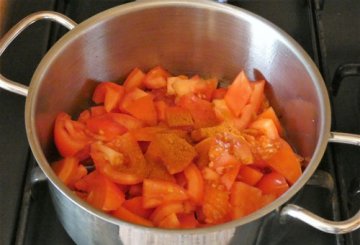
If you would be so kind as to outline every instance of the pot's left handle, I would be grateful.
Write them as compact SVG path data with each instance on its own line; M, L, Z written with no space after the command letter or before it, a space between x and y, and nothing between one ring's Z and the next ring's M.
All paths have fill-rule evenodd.
M288 204L281 210L280 214L280 218L283 222L287 217L292 217L302 221L317 229L328 233L337 234L342 234L351 232L356 230L360 228L360 210L352 217L346 220L342 221L333 221L324 219L305 209L296 205ZM331 132L329 138L329 142L338 143L349 144L353 145L360 146L360 135L344 133L336 132Z
M37 12L30 15L26 17L19 22L14 26L4 35L0 41L0 57L6 49L15 38L30 25L39 20L43 20L44 19L53 21L58 23L70 30L74 28L78 24L66 16L56 12L50 11L40 11L42 12ZM0 74L0 88L2 88L9 91L20 95L27 96L28 92L28 87L22 84L13 81L7 78Z

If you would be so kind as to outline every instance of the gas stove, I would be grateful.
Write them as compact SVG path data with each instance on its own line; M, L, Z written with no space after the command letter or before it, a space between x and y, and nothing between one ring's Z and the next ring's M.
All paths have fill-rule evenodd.
M228 3L251 11L269 20L287 32L306 50L316 63L324 78L332 106L332 130L360 134L360 1L354 0L235 0ZM24 98L5 91L0 91L0 220L0 244L32 245L37 244L74 244L57 219L49 194L46 182L37 179L37 168L26 139L24 120ZM308 183L290 202L306 208L322 217L333 220L343 220L355 214L360 206L360 150L356 146L342 145L329 145L317 171ZM247 227L246 231L236 232L231 244L271 245L284 244L351 245L360 244L360 230L344 235L333 235L321 232L301 222L291 219L284 224L280 223L278 212L273 212L265 218ZM17 38L0 59L0 70L3 75L27 85L40 59L46 52L67 30L47 22L39 22L32 26ZM42 10L53 10L64 14L79 23L101 11L131 1L111 0L99 0L95 1L81 0L7 0L0 2L0 34L2 35L21 19L31 13Z

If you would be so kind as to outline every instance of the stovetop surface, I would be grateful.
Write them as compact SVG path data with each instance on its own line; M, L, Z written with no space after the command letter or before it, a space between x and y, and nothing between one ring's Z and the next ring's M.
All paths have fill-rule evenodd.
M291 35L306 51L313 58L324 78L332 105L332 130L360 134L360 78L359 74L360 54L360 1L354 0L237 0L229 3L249 10L262 16L274 23ZM26 138L24 120L24 110L25 98L0 90L0 221L0 244L24 244L28 245L39 244L74 244L62 227L55 214L49 195L46 183L31 183L31 171L37 166L31 154ZM319 167L318 176L332 179L335 185L332 190L313 184L306 185L291 201L329 219L344 219L354 214L360 208L360 150L353 146L335 145L328 148ZM258 224L251 225L245 232L237 232L233 244L337 244L351 245L360 244L360 231L345 235L332 235L320 232L302 223L292 220L284 225L279 223L278 214L274 212ZM51 46L65 31L54 24L39 22L32 26L18 37L0 59L0 70L3 75L27 85L41 58ZM42 10L54 10L65 14L78 23L101 11L129 1L109 0L90 1L86 0L13 0L8 2L4 27L6 31L21 19L31 13ZM312 182L316 182L316 177Z

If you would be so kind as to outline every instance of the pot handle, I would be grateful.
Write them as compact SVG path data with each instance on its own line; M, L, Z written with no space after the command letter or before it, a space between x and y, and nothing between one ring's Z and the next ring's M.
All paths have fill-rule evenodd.
M360 228L360 210L352 217L346 220L342 221L333 221L327 220L318 216L311 212L303 208L293 204L288 204L281 210L280 215L280 220L283 222L289 216L297 219L317 229L328 233L337 234L342 234L351 232L356 230ZM355 145L360 146L360 135L345 133L335 132L331 132L329 138L329 142L337 143L341 143Z
M29 26L39 20L47 19L58 23L70 30L74 28L77 24L69 18L59 13L51 11L41 11L32 14L26 17L20 21L14 26L4 35L0 41L0 57L13 40L23 31ZM27 86L11 80L7 78L0 74L0 88L2 88L9 91L20 95L27 96L28 92L28 88Z

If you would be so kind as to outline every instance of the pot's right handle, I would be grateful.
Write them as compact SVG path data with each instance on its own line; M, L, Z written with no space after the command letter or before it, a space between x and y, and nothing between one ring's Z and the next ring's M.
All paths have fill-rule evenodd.
M4 35L0 41L0 57L6 49L15 38L23 31L29 26L39 20L47 19L58 23L70 30L74 28L77 24L69 18L59 13L51 11L41 11L32 14L26 17L19 22L14 26ZM28 87L22 84L13 81L7 78L0 74L0 88L2 88L9 91L20 95L27 96L28 91Z
M318 216L311 212L303 208L293 204L288 204L281 210L280 215L281 219L284 220L289 216L295 218L304 222L315 228L328 233L337 234L342 234L351 232L356 230L360 228L360 210L352 217L346 220L342 221L333 221L327 220ZM329 142L340 143L355 145L360 146L360 135L344 133L335 132L331 132L329 138Z

